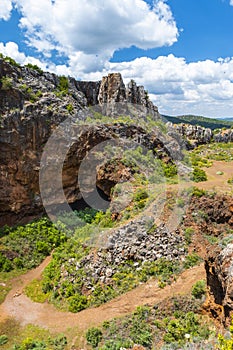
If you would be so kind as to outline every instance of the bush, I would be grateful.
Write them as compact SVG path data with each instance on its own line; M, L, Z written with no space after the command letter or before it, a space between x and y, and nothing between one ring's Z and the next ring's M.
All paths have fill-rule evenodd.
M191 293L193 297L194 296L197 299L201 299L204 294L205 296L206 290L206 282L203 280L199 280L201 281L198 281L193 285Z
M12 78L8 77L9 76L5 76L3 77L2 77L0 81L1 83L1 89L6 91L11 89L12 87Z
M70 113L72 113L74 108L72 104L70 102L66 107L67 111Z
M177 168L176 164L172 163L167 163L161 162L165 177L170 178L175 177L173 176L177 175Z
M102 338L102 333L100 329L98 328L93 328L95 327L88 329L87 333L86 334L86 339L89 344L94 348L97 348L98 344L101 342Z
M191 175L191 180L195 182L198 182L207 181L207 176L204 170L196 167L195 166Z
M75 313L76 313L86 308L88 304L87 297L83 295L75 294L77 295L69 297L68 302L69 300L69 311Z
M187 269L194 266L199 262L200 262L200 258L197 254L193 253L191 254L186 256L186 259L184 263L184 268Z
M60 231L46 218L42 218L41 220L35 221L23 226L20 225L12 228L6 228L6 234L0 239L0 271L2 270L7 272L13 269L22 268L30 269L35 267L40 264L45 257L56 247L67 240L66 234Z
M193 187L192 191L192 195L197 197L199 198L205 195L206 195L207 192L204 190L200 189L196 187Z
M134 200L137 202L139 202L139 201L147 199L149 195L148 194L146 190L144 189L141 189L137 190L137 191L134 196Z
M233 177L232 177L226 181L228 182L226 183L233 184Z
M6 344L8 341L8 337L7 336L3 334L4 335L0 335L0 346Z
M20 63L19 65L15 60L8 56L7 55L4 59L5 62L7 62L16 67L20 67Z
M191 227L189 227L185 229L185 233L184 234L186 243L189 244L190 244L192 240L192 236L194 233L194 229Z
M36 71L41 75L43 74L43 70L36 65L34 65L30 63L26 64L25 67L27 67Z
M67 77L63 76L60 76L59 79L59 83L57 87L58 91L62 94L60 95L66 95L68 92L69 85L69 81Z

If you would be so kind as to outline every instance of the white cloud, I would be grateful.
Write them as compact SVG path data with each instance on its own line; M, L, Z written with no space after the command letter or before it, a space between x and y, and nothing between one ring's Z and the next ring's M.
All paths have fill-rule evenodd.
M47 65L39 60L35 58L30 56L26 56L24 53L20 52L19 51L18 45L14 42L9 42L5 44L1 42L0 43L0 52L5 56L9 56L14 59L19 63L22 65L29 63L38 65L40 67L45 70L47 69Z
M21 64L31 63L36 64L45 70L49 70L58 74L70 75L83 80L100 80L102 76L112 72L120 72L126 84L130 79L134 79L138 85L143 85L149 92L150 96L153 101L159 108L160 113L169 115L190 114L206 115L211 117L222 116L233 116L233 58L220 59L216 61L207 60L198 62L187 63L184 58L176 57L173 55L163 56L153 59L146 57L141 57L129 62L112 63L108 61L107 54L103 62L99 62L99 58L94 55L86 55L82 53L74 53L70 58L68 66L62 65L46 64L32 57L26 57L24 53L20 52L16 43L10 42L4 45L0 42L0 51L5 55L9 55ZM88 64L92 71L86 70L86 62L89 58Z
M233 0L230 0L230 5L233 6Z
M12 1L10 0L1 0L0 3L0 19L7 20L10 18L12 7Z
M170 9L164 0L155 0L153 9L143 0L73 0L69 0L69 6L67 6L67 0L55 0L52 4L51 0L42 0L38 3L33 0L14 0L22 16L20 21L20 25L26 32L28 44L34 47L39 51L48 56L50 51L55 49L60 53L66 54L72 61L74 56L85 57L85 71L92 71L93 63L98 56L98 62L102 62L102 68L104 67L104 63L109 60L115 51L121 48L127 48L133 45L143 49L159 47L166 45L172 45L177 39L178 35L178 31Z

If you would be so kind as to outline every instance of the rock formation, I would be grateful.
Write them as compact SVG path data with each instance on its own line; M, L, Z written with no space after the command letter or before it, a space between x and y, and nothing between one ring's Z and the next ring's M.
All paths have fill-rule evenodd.
M107 112L110 116L117 112L116 103L137 103L145 109L145 113L152 108L154 119L159 118L158 110L149 100L143 87L138 87L132 80L126 88L119 73L113 73L103 78L101 82L81 82L71 78L59 77L51 73L43 72L36 68L22 67L10 64L3 59L0 59L0 111L1 115L0 124L0 219L1 225L18 222L25 217L29 218L41 214L43 210L39 188L39 175L41 154L48 139L57 126L69 117L74 125L83 122L87 116L91 116L89 105L97 105L104 107L100 111ZM81 198L77 184L77 175L81 160L92 147L102 141L118 137L130 138L152 149L156 147L163 153L168 154L168 150L156 134L150 135L137 125L95 125L82 134L82 138L71 148L64 166L63 177L64 190L69 204Z
M190 147L195 147L202 144L207 144L211 142L222 142L224 143L233 142L233 131L232 129L220 130L213 131L209 128L205 128L198 125L194 125L182 123L178 124L173 124L169 122L166 124L169 130L169 134L172 134L173 132L178 133L188 141Z

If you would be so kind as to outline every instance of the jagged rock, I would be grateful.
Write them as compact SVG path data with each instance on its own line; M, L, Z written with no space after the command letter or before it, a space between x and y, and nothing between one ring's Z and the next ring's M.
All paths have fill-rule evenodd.
M211 141L216 142L222 142L224 143L233 142L233 131L232 129L228 129L224 130L224 129L214 132L210 128L206 128L196 125L187 124L183 123L177 124L173 124L170 121L166 124L169 130L168 134L173 136L173 132L177 133L181 135L187 140L188 140L187 146L192 148L202 144L207 144L211 142Z
M98 238L99 249L95 254L92 252L80 261L80 265L84 267L85 273L85 281L82 282L86 285L93 283L89 277L91 275L94 279L95 283L99 282L111 285L112 281L111 277L117 272L119 272L119 267L132 261L134 268L140 269L143 264L147 262L152 262L163 257L169 260L175 261L184 259L187 253L185 247L185 243L183 235L179 231L175 232L170 232L163 223L149 233L148 232L148 219L136 219L138 220L133 220L122 226L113 230L108 237L103 236ZM67 274L64 279L69 278Z
M233 244L229 244L222 250L219 248L209 252L208 256L205 262L205 267L207 276L208 296L207 300L205 304L205 308L210 311L213 316L221 322L228 326L231 321L231 317L233 313Z
M165 155L169 158L169 148L165 143L167 142L165 138L161 140L161 135L157 132L149 134L139 126L119 124L111 125L87 126L86 130L81 133L78 127L79 121L84 121L86 117L90 115L89 104L101 104L109 106L114 109L117 101L129 102L136 102L147 108L153 108L155 117L158 117L157 107L153 106L142 87L138 87L132 82L126 88L119 73L115 73L103 78L101 82L81 82L68 77L69 94L59 91L59 77L54 74L40 71L26 67L13 66L0 58L0 77L7 77L9 85L0 87L0 109L1 115L0 126L0 225L24 222L43 213L43 208L40 196L39 183L39 173L41 169L40 159L45 145L50 136L57 126L69 117L73 128L73 134L70 136L68 128L61 136L54 152L58 162L61 146L67 146L67 137L75 139L80 134L78 141L71 147L64 163L63 180L64 192L69 203L79 200L81 195L78 187L77 180L80 163L90 149L100 142L113 138L124 138L143 145L149 149L157 149L159 158ZM103 179L98 176L99 185L108 195L112 185L119 179L110 177ZM121 174L120 178L128 179L130 175L129 170L125 169L125 175ZM51 205L55 195L51 185Z

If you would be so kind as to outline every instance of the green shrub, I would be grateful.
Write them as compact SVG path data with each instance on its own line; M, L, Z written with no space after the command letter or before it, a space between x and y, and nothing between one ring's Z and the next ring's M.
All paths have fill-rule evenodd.
M162 162L161 164L164 172L165 177L170 178L171 178L177 175L177 168L176 164L172 163L171 162L167 163Z
M184 263L184 268L188 269L189 268L195 266L199 261L200 263L200 258L196 253L192 253L192 254L187 255Z
M72 113L74 108L72 104L69 103L66 107L67 111L70 113Z
M102 331L98 328L93 328L95 327L88 329L87 333L86 334L86 339L89 344L94 348L97 348L98 344L101 342L102 338Z
M7 76L3 76L0 80L1 84L1 89L5 91L9 90L11 89L13 85L12 84L12 78L11 78Z
M69 306L69 311L75 313L76 313L86 308L87 308L88 302L87 297L83 295L75 294L77 295L72 296L68 298Z
M226 181L230 184L233 184L233 177L231 177L231 178Z
M193 285L191 293L193 297L194 296L197 299L201 299L204 294L205 296L206 290L206 282L203 280L199 280L201 281L198 281Z
M26 64L25 67L27 67L36 71L41 75L43 74L43 70L36 65L34 65L30 63Z
M20 67L20 63L19 65L15 60L8 56L7 55L4 59L5 62L7 62L16 67Z
M24 226L20 225L16 227L6 228L7 235L6 233L0 240L0 271L9 271L12 269L23 268L30 269L35 267L40 264L45 257L56 247L67 240L65 233L60 231L46 218L43 218L39 220L25 225Z
M193 187L192 191L192 195L197 197L199 198L205 195L206 195L207 192L205 190L197 188L198 187Z
M68 94L69 82L68 78L64 76L60 76L59 78L59 82L57 88L61 95L66 95Z
M190 244L192 240L192 236L194 233L194 229L192 227L188 227L187 229L186 227L184 234L186 243L189 244Z
M195 166L191 175L191 180L195 182L198 182L207 181L207 177L206 172L202 169L196 167Z
M4 335L0 335L0 346L6 344L8 341L8 337L7 336L3 334Z
M149 196L146 190L144 189L140 189L138 190L137 190L134 196L134 201L139 202L142 200L144 200L148 198Z

